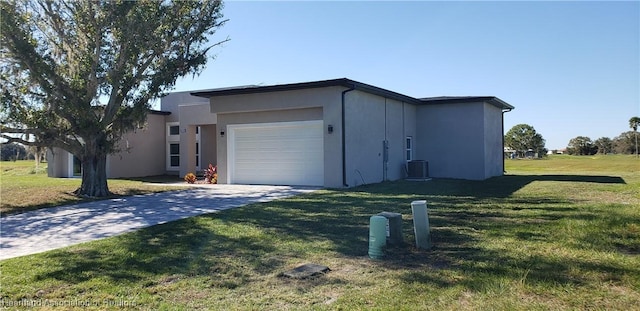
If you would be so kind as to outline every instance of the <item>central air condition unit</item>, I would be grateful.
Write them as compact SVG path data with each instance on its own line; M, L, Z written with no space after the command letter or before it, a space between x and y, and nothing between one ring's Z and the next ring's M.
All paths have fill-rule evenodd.
M414 160L408 162L408 178L411 179L424 179L428 178L429 174L428 162L423 160Z

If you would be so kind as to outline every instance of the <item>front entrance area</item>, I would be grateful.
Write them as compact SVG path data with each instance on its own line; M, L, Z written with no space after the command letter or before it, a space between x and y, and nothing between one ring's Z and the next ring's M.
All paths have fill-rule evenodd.
M288 122L253 124L229 125L228 148L227 158L229 162L228 183L237 184L303 185L308 186L324 186L324 153L323 120L313 121Z

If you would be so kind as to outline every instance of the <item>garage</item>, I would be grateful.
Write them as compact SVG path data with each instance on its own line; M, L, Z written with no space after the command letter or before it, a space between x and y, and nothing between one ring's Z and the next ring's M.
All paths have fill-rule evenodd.
M312 121L288 122L253 124L228 125L228 135L229 183L238 184L302 185L311 186L324 186L324 156L323 121Z

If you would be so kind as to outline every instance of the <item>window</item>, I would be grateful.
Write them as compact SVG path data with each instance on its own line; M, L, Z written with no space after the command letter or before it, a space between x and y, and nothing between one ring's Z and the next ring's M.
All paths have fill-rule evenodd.
M74 155L70 154L70 172L69 177L81 177L82 175L82 165L80 159Z
M180 129L179 122L166 122L166 162L167 170L175 170L180 167Z
M196 142L196 146L195 144L196 149L196 153L195 157L196 163L196 170L200 170L200 149L199 142ZM195 127L198 128L200 127Z
M407 136L406 139L406 161L411 161L413 158L413 151L412 153L413 147L412 142L412 138L411 136Z
M196 166L196 171L199 171L201 168L200 158L201 152L201 148L200 144L201 138L200 130L200 126L196 126L195 128L196 136L195 152Z
M173 167L179 167L180 165L180 148L178 143L171 143L170 145L169 143L169 148L170 166Z

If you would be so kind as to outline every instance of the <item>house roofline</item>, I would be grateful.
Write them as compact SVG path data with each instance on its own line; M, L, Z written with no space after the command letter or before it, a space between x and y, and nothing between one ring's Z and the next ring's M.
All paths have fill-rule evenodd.
M150 115L151 114L162 115L169 115L172 113L168 111L154 110L149 110Z
M424 98L416 98L371 85L346 78L307 82L282 84L265 86L253 85L230 87L201 91L191 92L189 95L207 98L223 96L262 93L328 87L338 86L362 91L407 103L418 105L445 104L454 103L465 103L481 101L488 103L504 110L511 110L515 107L494 96L460 96L454 97L448 96Z
M495 96L441 96L439 97L435 97L423 98L419 99L421 103L426 105L443 104L465 103L474 102L485 102L502 109L507 110L511 110L516 108Z
M261 93L296 90L314 88L318 88L338 86L348 88L352 88L374 94L408 103L419 104L420 100L416 98L412 97L388 90L345 78L326 80L308 82L284 84L265 86L257 86L253 85L237 87L217 89L213 90L189 93L193 96L209 98L212 97L233 95Z

